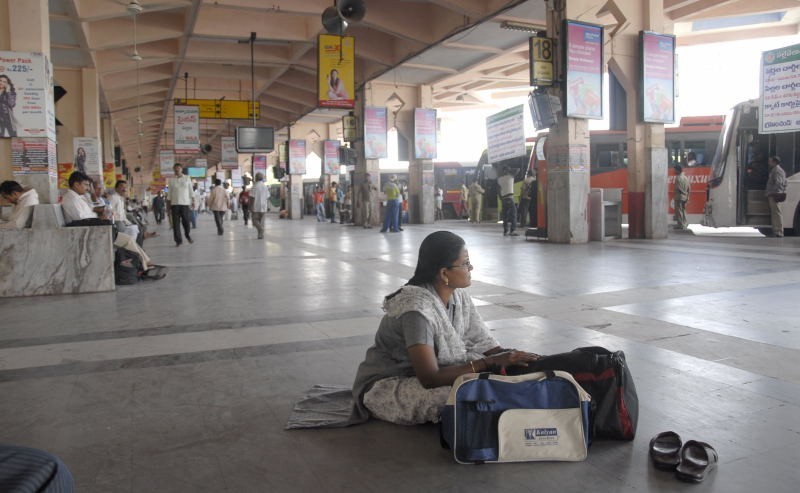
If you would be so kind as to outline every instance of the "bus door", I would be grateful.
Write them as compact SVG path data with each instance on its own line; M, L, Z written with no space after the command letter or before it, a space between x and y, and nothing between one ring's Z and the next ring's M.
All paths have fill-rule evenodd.
M547 226L547 165L545 150L545 145L547 140L547 136L543 136L537 140L534 151L531 155L531 162L536 172L536 224L537 230L546 236Z

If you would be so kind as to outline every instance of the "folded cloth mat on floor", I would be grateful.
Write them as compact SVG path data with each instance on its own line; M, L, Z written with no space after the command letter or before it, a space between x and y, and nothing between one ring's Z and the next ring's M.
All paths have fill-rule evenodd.
M680 453L680 463L676 469L676 477L681 480L691 482L700 482L704 480L708 473L716 467L718 460L718 456L716 450L710 445L704 442L689 440L684 445Z
M303 398L297 401L289 417L285 429L324 428L344 427L364 422L363 418L359 419L354 411L353 393L352 388L338 385L321 385L317 384L312 387Z

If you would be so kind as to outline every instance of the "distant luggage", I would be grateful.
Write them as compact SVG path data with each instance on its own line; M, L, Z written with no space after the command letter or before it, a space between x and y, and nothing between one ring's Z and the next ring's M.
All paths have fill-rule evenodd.
M442 415L441 432L443 446L452 448L456 462L464 463L543 461L582 461L587 457L590 397L567 372L555 371L513 376L504 376L487 373L461 375L454 383Z
M144 273L143 265L139 256L131 251L121 248L117 248L115 254L114 269L116 285L130 285L135 284L143 277Z
M525 372L537 371L560 370L570 373L575 379L592 397L592 436L601 439L634 440L638 422L638 398L634 382L623 351L613 352L601 347L582 347L569 352L546 356L530 364ZM513 368L508 368L510 374L517 370Z

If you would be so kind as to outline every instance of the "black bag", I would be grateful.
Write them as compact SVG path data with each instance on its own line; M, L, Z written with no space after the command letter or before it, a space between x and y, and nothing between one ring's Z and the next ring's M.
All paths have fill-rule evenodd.
M582 347L570 352L546 356L531 364L525 369L525 373L532 372L560 370L571 373L575 379L592 397L591 429L593 437L603 439L634 440L638 422L638 398L635 385L622 350L613 352L601 347Z
M117 248L115 254L114 269L116 285L130 285L135 284L141 279L144 274L143 264L138 255L128 250L121 248Z
M784 192L777 192L771 194L773 197L776 203L780 203L785 201L788 195Z

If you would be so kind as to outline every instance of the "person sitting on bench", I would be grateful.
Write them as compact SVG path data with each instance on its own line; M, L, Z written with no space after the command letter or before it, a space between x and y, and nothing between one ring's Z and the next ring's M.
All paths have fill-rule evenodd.
M98 219L107 219L110 226L110 210L104 206L100 206L93 209L85 195L91 186L91 179L85 174L77 170L71 174L68 182L69 188L62 198L62 208L67 226L96 225L103 225ZM134 238L124 232L118 232L114 241L114 246L130 251L138 255L142 262L143 268L146 272L153 265L149 256L136 242Z
M0 229L5 230L23 229L27 226L33 213L33 206L39 204L38 194L34 188L23 188L17 181L8 180L0 184L0 195L6 200L14 205L8 222L0 223Z

